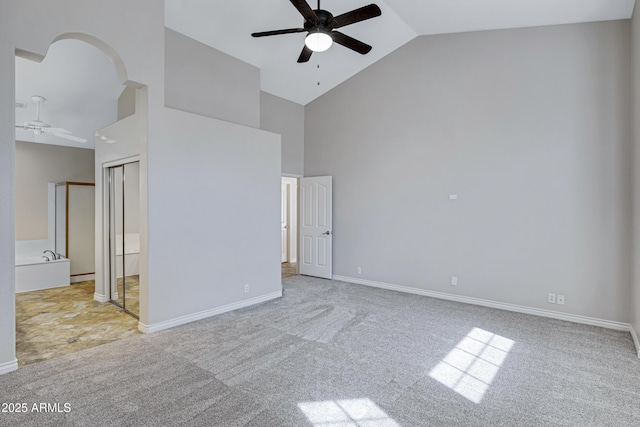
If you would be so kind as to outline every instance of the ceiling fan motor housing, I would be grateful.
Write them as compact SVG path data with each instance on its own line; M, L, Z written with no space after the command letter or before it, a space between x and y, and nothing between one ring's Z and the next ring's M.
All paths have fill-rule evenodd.
M318 9L314 11L318 19L317 25L310 21L305 21L303 26L306 31L312 31L318 29L330 32L336 24L333 15L329 12L325 10Z

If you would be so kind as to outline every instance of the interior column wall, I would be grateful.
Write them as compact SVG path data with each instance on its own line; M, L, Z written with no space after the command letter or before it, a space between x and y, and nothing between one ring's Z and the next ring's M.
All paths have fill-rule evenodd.
M636 4L631 24L632 70L633 102L633 141L634 183L632 195L633 203L633 255L632 259L633 265L632 296L631 300L633 305L632 310L632 323L634 330L634 335L639 357L640 357L640 340L637 338L640 333L640 7Z
M145 331L157 330L280 296L282 291L280 264L280 192L281 184L280 139L279 135L215 119L166 108L163 114L163 127L155 128L156 134L149 139L156 142L149 149L149 205L154 207L149 213L149 245L152 250L149 259L149 281L154 287L149 296L151 310Z
M15 55L11 38L5 37L0 27L0 74L0 243L0 374L13 370L17 368L15 349L15 233L14 208L14 185L15 133L13 125L15 94Z

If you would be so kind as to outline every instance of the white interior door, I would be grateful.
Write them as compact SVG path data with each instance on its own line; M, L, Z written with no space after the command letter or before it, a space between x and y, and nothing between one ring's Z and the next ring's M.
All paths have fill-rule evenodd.
M288 262L289 256L289 190L290 184L283 182L281 186L281 262Z
M332 177L328 176L303 178L300 181L300 250L299 270L300 274L330 279L332 275Z

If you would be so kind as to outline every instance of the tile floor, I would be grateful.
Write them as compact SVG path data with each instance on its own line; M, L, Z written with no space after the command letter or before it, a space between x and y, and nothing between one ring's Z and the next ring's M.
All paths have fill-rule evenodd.
M138 320L122 311L113 304L96 302L93 298L95 285L93 281L86 281L64 287L16 294L16 349L19 366L23 366L128 337L139 333L137 329Z
M282 263L282 277L283 279L289 277L291 277L297 275L297 264L295 263Z
M126 309L135 315L139 317L139 275L133 275L131 276L127 276L124 282L125 286L125 293L123 293L123 282L122 278L117 279L118 295L118 299L115 300L118 304L123 305L123 295L126 304L124 305Z

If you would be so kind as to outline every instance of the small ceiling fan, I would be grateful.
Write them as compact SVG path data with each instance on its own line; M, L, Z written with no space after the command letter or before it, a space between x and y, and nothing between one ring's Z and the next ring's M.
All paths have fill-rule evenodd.
M36 135L51 134L61 138L63 138L82 143L87 143L86 139L71 135L71 132L62 128L54 128L40 120L40 105L47 100L43 97L35 94L31 99L36 103L37 109L37 119L32 121L26 122L22 125L15 125L16 129L31 131Z
M305 0L289 0L305 19L303 28L295 28L271 31L252 33L252 37L259 37L304 32L308 33L305 40L305 45L297 61L299 63L308 62L313 52L321 52L326 50L335 42L363 55L368 53L372 48L371 46L335 30L335 29L376 17L381 15L381 9L374 3L334 17L331 13L320 8L320 0L318 0L317 9L313 10Z

